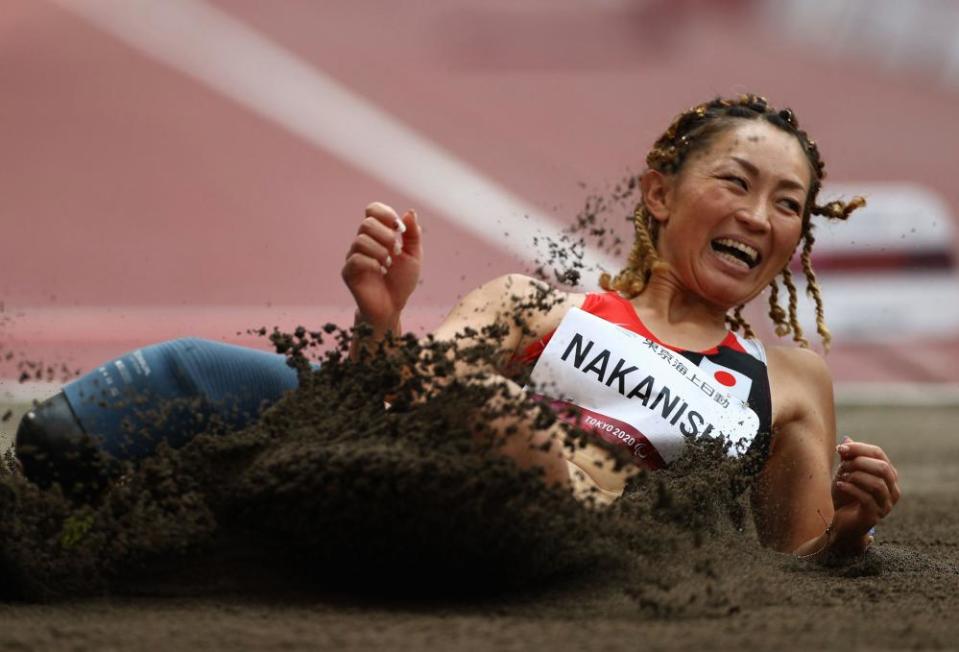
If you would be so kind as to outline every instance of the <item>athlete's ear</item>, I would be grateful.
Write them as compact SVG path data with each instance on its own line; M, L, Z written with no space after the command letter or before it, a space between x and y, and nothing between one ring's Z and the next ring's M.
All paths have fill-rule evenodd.
M652 218L660 222L665 222L669 217L671 181L670 177L656 170L648 169L641 175L640 184L644 205Z

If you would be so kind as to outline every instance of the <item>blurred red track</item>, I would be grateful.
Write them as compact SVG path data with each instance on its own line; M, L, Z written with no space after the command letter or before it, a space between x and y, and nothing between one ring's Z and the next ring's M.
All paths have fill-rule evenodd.
M245 327L349 319L350 299L338 277L344 250L368 201L380 199L405 209L414 200L173 69L155 62L56 5L32 0L7 0L0 21L0 130L2 254L0 258L0 299L25 315L8 326L5 344L29 356L67 356L80 368L149 341L186 334L232 339ZM639 3L636 10L614 4L586 13L570 0L517 9L514 3L319 3L289 0L278 5L250 0L222 0L218 6L563 223L576 214L590 190L600 190L640 165L644 150L677 110L715 94L757 89L778 103L792 105L824 149L831 180L914 180L938 191L959 215L959 187L954 182L959 130L952 128L959 98L927 83L888 75L781 44L748 11L748 3ZM418 312L408 323L428 329L465 290L521 265L494 243L520 215L489 215L489 240L472 237L446 215L421 212L427 247L423 284L414 300ZM959 380L959 351L951 340L919 344L915 365L885 364L874 349L841 343L831 361L839 379ZM278 314L268 306L325 306L295 316ZM193 317L149 318L158 310ZM577 39L577 30L610 37Z

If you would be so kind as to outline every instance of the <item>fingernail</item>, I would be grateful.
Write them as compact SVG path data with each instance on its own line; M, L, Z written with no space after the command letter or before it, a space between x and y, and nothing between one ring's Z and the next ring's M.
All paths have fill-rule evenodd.
M388 272L387 268L382 265L380 265L380 270L383 275L386 275Z
M396 227L397 229L401 234L406 232L406 226L404 222L399 218L397 218L396 221Z
M388 269L392 264L392 257L389 255L387 255L385 263L385 265Z
M852 441L850 437L847 435L848 436L844 436L842 440L844 443Z
M393 251L394 255L398 255L401 253L402 249L402 243L399 239L395 241Z
M845 454L849 451L849 447L845 445L841 445L837 447L837 451L841 454Z
M843 472L838 475L840 480L845 481L849 479L849 473L847 472Z
M412 214L414 221L418 223L418 216L415 210L416 209L410 209L410 213Z

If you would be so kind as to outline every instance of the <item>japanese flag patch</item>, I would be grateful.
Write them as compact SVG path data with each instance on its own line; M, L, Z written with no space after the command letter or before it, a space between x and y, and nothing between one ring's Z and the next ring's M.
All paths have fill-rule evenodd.
M711 360L704 356L698 366L702 370L713 386L744 402L748 402L752 384L752 379L742 373L732 369L715 363Z

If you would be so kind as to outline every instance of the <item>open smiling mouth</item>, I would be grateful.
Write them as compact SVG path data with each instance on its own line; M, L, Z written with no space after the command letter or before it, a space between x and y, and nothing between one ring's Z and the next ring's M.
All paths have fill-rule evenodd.
M732 262L743 263L751 269L755 268L759 263L761 259L761 255L757 250L750 246L734 240L726 238L717 238L711 242L712 248L721 256L731 260Z

